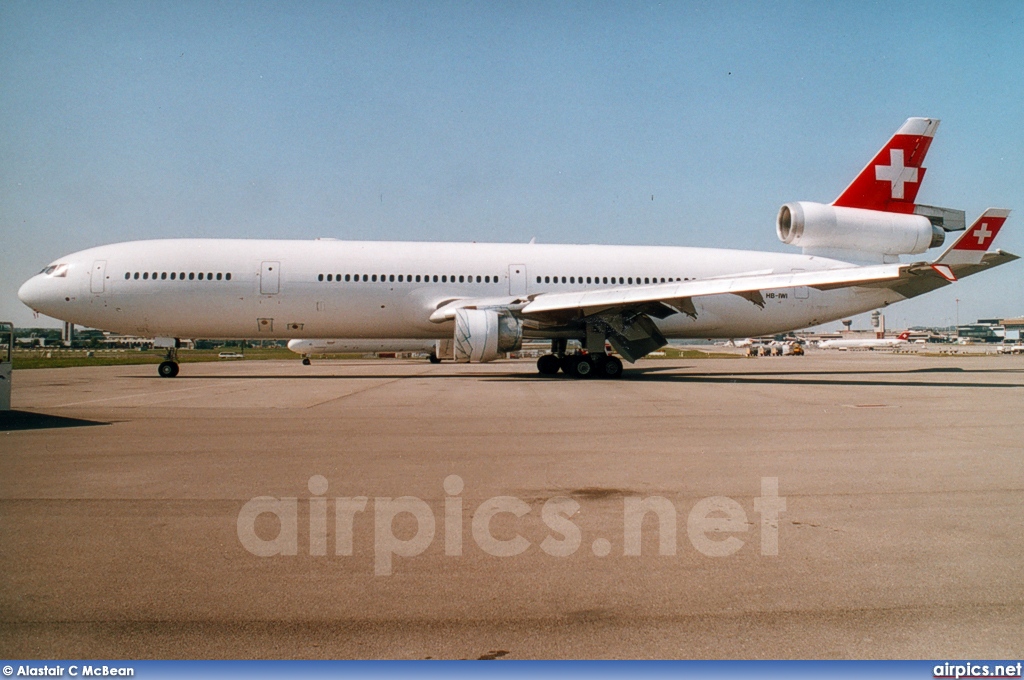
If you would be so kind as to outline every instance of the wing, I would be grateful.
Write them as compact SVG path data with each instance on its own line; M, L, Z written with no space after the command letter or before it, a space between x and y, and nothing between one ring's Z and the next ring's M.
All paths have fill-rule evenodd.
M760 307L765 305L764 292L805 286L821 290L861 287L890 289L905 298L912 298L950 284L961 278L1019 259L1016 255L999 250L981 253L971 244L981 242L977 233L980 228L990 244L993 234L991 210L987 212L934 262L899 263L780 274L754 273L710 279L559 293L543 293L521 297L452 300L439 307L429 318L438 323L455 319L457 309L500 309L509 311L525 321L543 327L597 323L606 331L608 339L620 354L632 362L667 343L650 317L662 319L681 312L696 319L697 311L692 298L723 295L737 295ZM971 258L960 254L969 247L974 249ZM1006 211L998 211L1004 220Z

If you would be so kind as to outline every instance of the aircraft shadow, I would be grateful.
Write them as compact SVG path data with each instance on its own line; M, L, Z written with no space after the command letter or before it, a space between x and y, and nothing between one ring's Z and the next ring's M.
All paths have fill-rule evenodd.
M109 425L108 422L97 421L16 410L0 412L0 432L78 427Z
M936 381L923 379L928 374L949 373L958 375L1024 373L1023 369L966 369L957 367L898 370L850 370L740 371L734 372L724 371L688 373L679 371L692 370L693 366L653 366L626 369L619 381L692 383L869 386L978 388L1022 388L1024 384L971 381ZM562 374L548 376L535 373L510 373L498 370L493 372L419 372L356 374L305 375L299 372L292 375L195 375L181 374L173 380L180 381L200 380L215 381L262 380L328 380L466 379L493 382L551 381L560 380L574 382L579 380ZM132 375L123 377L141 380L164 380L155 376ZM905 376L903 380L885 378L890 377ZM852 376L878 376L857 379ZM618 381L599 381L611 384Z

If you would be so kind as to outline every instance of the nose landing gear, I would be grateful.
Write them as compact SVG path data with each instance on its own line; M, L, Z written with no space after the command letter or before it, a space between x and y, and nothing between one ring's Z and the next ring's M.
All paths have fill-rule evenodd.
M179 371L179 366L177 362L169 359L164 361L159 365L158 370L160 377L170 378L178 376Z
M164 361L158 366L158 373L160 377L167 378L172 378L177 376L179 372L178 355L177 346L179 341L175 338L172 345L167 348L167 353Z

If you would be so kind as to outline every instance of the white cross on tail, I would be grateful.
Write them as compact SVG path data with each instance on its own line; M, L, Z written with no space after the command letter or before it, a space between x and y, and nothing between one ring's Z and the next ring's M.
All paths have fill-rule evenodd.
M975 233L974 235L978 242L979 247L980 246L984 245L987 239L992 236L992 232L988 228L986 223L982 223L979 229Z
M890 149L890 166L877 165L875 168L876 180L891 182L891 199L904 199L905 194L904 187L905 183L918 183L918 169L905 167L904 154L903 149Z

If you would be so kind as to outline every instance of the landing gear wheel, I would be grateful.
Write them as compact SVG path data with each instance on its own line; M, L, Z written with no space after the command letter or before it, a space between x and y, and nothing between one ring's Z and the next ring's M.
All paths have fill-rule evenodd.
M164 361L159 365L158 370L160 377L168 378L172 378L178 375L179 371L179 365L173 361Z
M587 355L578 354L573 356L570 362L571 375L582 378L592 377L595 373L595 366Z
M430 363L435 364L439 364L442 360L434 353L429 354L429 359Z
M611 356L607 356L604 360L600 362L597 369L599 377L613 379L621 377L623 370L623 364L617 357Z
M547 354L538 358L537 365L538 370L541 374L548 375L556 375L561 367L561 360L553 354Z
M302 359L302 364L305 366L310 366L311 364L311 359L307 357Z

